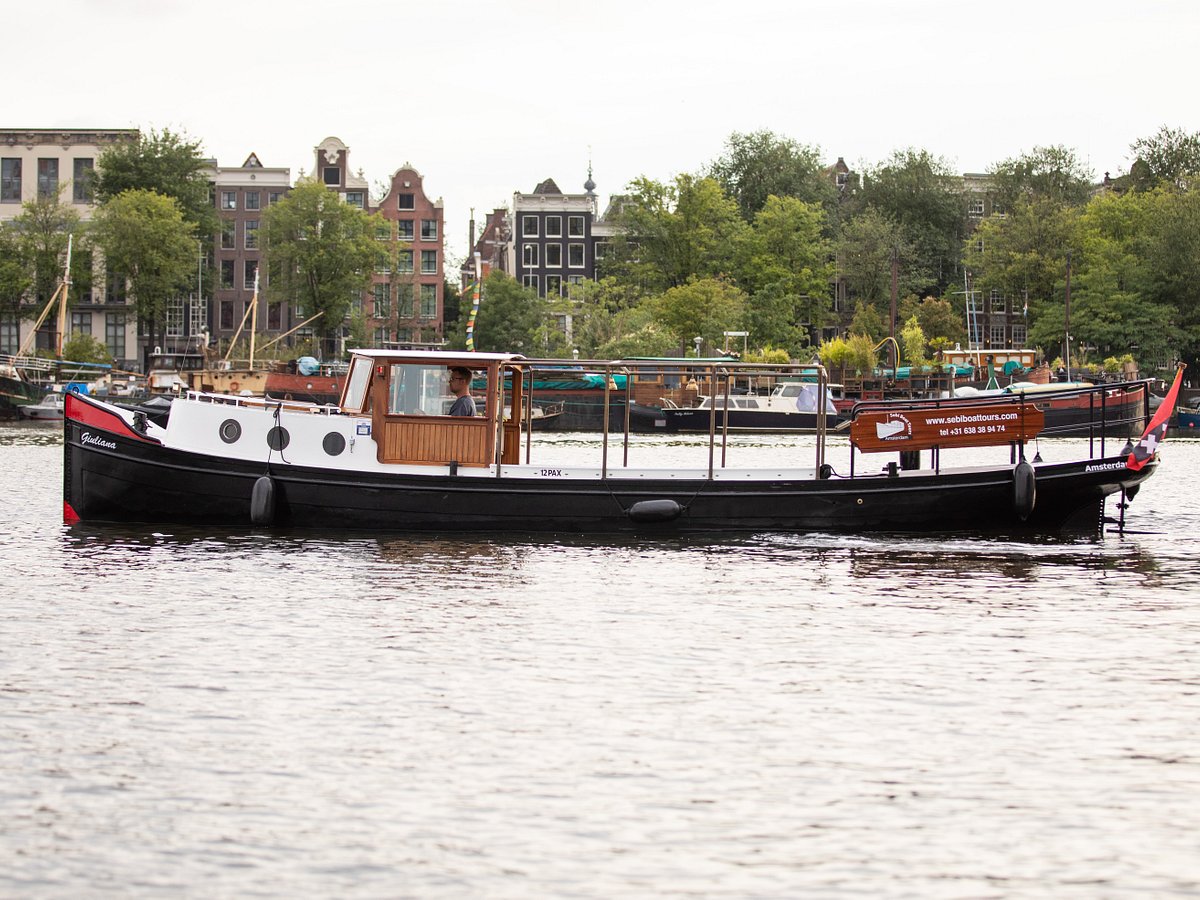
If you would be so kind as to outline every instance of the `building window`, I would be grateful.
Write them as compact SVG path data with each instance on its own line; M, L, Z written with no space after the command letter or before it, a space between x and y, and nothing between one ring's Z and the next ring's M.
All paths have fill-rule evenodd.
M410 219L401 219L397 221L398 235L398 240L410 242L414 239L414 220Z
M526 243L522 245L522 265L525 267L537 267L539 264L539 245L532 243Z
M421 250L421 274L437 275L437 259L438 255L436 250Z
M1006 327L1002 324L997 325L993 324L990 329L991 347L1006 347Z
M184 335L184 301L182 297L175 297L167 300L165 308L165 318L164 333L168 336L176 337Z
M277 203L282 199L283 193L282 191L272 191L268 193L268 204L273 205Z
M38 196L45 198L57 197L59 174L59 160L54 158L38 158Z
M90 312L71 312L71 333L91 335L92 331L92 316Z
M341 183L341 173L339 167L323 167L322 175L324 184L328 186L339 186Z
M246 220L244 224L244 248L248 250L258 249L258 238L259 220Z
M562 221L560 216L548 216L545 221L545 237L562 237Z
M221 266L220 288L226 290L232 290L234 287L234 274L235 260L231 259L221 259Z
M414 297L413 285L410 283L401 283L396 286L396 294L397 314L400 319L411 319L414 315L413 295Z
M345 202L349 205L360 209L364 208L364 192L347 192L345 195Z
M522 284L524 288L532 290L536 293L538 290L538 275L524 275L522 278Z
M997 290L990 291L990 304L992 313L1001 314L1006 313L1006 301L1003 295Z
M0 316L0 352L8 354L15 354L19 351L20 335L19 319L14 315Z
M568 216L568 237L581 238L585 236L585 220L583 216Z
M529 237L536 237L539 235L538 220L538 216L522 216L522 236Z
M280 302L269 304L267 318L267 328L270 330L280 330L282 326L282 310L283 304Z
M594 246L594 250L595 258L598 262L605 259L608 254L610 246L609 242L597 242Z
M219 321L221 329L227 331L232 330L234 326L233 321L234 317L233 312L233 302L225 300L220 302Z
M1012 325L1012 343L1014 348L1024 348L1027 341L1027 329L1025 325Z
M236 191L221 191L221 209L226 210L237 210L237 195Z
M260 192L256 191L246 191L244 195L245 210L260 210Z
M381 241L391 241L392 232L391 223L385 220L376 226L376 240Z
M437 240L438 232L438 224L436 219L421 219L421 239L427 241L432 241Z
M568 245L568 265L572 268L583 268L585 265L585 249L583 243L572 243Z
M562 276L549 274L546 277L546 296L557 295L561 295L562 291Z
M126 322L124 313L107 313L105 327L105 344L108 352L114 359L125 358L125 331Z
M231 250L235 249L236 233L236 222L232 219L223 219L221 223L221 231L220 248L226 250Z
M546 260L545 265L548 267L562 267L562 244L547 244L545 248L546 254Z
M973 218L981 218L984 214L984 210L985 206L984 199L980 198L973 198L969 201L968 208L968 215Z
M437 315L437 285L431 284L420 284L421 302L420 317L423 319L434 319Z
M22 194L22 160L18 158L3 158L0 162L0 202L13 202L20 203Z
M253 290L254 286L255 277L257 270L257 261L253 260L243 260L243 287L247 290Z
M372 288L373 294L373 315L377 318L386 318L390 316L390 286L387 282L373 284Z
M400 193L397 198L397 205L399 210L411 210L415 209L415 195L411 193Z
M125 276L119 272L106 271L106 281L105 286L106 302L112 304L125 304L127 297L127 284Z
M85 203L92 202L94 195L93 181L94 177L94 160L90 158L74 158L73 163L73 198L75 202Z
M397 253L397 267L396 272L404 274L409 274L413 272L414 259L412 250L402 250Z

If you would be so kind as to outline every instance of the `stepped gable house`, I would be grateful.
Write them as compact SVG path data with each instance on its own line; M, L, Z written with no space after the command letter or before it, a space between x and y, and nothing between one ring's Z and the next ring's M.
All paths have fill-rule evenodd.
M376 346L440 343L443 338L444 310L444 211L442 198L431 200L425 192L423 176L407 162L392 175L386 194L371 211L380 214L389 224L378 237L389 242L391 262L386 270L374 273L367 311Z

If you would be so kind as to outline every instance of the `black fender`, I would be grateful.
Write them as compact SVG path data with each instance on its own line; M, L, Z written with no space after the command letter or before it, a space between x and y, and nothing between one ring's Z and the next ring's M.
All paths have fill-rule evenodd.
M263 475L256 480L252 490L250 510L252 524L258 525L272 525L275 517L275 485L273 479L267 475Z
M1033 467L1026 459L1021 459L1013 469L1013 497L1014 509L1021 521L1026 521L1034 509L1036 502L1036 475Z

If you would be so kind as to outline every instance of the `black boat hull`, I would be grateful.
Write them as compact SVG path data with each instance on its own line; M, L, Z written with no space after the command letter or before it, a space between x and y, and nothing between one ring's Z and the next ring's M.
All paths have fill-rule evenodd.
M240 528L262 525L330 530L423 531L636 532L654 534L745 531L824 532L884 532L1100 533L1106 496L1133 488L1153 472L1154 462L1137 472L1127 470L1123 457L1037 466L1035 507L1024 520L1018 512L1012 468L935 473L928 471L840 478L743 482L730 479L579 479L484 477L465 475L343 472L283 464L249 463L169 448L142 436L112 416L92 416L87 422L65 420L64 516L69 521L169 523ZM268 476L269 503L265 514L255 485Z

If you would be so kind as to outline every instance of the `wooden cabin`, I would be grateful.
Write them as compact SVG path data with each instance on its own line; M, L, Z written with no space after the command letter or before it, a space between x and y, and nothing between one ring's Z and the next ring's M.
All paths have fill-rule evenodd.
M379 462L477 467L519 463L522 422L505 411L529 409L522 401L523 381L522 357L506 354L420 351L355 350L339 404L346 414L369 416ZM477 415L470 417L448 415L455 398L448 385L451 368L468 368L473 375L471 393L476 403ZM505 390L505 378L509 378L509 391Z

